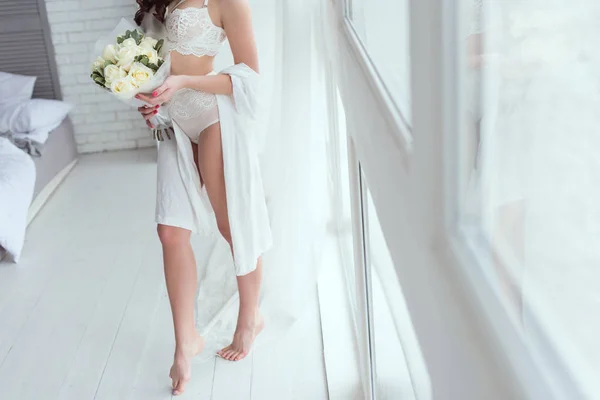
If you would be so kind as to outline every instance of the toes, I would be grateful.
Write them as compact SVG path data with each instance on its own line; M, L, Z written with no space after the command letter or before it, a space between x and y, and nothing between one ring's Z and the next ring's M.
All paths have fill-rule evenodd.
M170 379L171 377L172 383L172 387L174 390L177 386L178 381L176 379L174 376L172 370L169 375Z
M184 391L185 386L186 382L184 379L180 379L175 387L173 391L173 395L179 395L183 393Z
M222 357L225 358L225 354L229 351L231 350L231 345L220 350L217 354Z
M239 361L243 359L247 356L248 352L242 351L236 350L238 349L233 348L233 345L230 345L217 352L217 355L226 360L231 361Z
M231 346L227 346L227 347L222 350L221 349L220 355L225 359L229 359L229 355L233 352L233 350Z

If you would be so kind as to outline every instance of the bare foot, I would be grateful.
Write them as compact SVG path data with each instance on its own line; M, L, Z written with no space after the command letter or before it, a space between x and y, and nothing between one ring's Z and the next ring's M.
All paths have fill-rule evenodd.
M175 352L174 361L170 371L170 378L172 379L173 395L179 395L183 393L185 386L189 381L191 377L191 360L202 351L205 345L204 339L198 334L195 339L189 346L182 346L182 348L176 348Z
M264 321L263 316L257 313L255 317L252 317L245 322L240 314L238 325L236 329L232 343L217 353L221 357L230 361L237 361L241 360L247 356L257 335L264 329Z

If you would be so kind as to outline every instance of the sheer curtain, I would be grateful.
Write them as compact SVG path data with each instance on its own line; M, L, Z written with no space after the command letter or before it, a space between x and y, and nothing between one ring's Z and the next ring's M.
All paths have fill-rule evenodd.
M320 8L315 0L305 2L265 0L252 2L261 66L263 101L262 117L257 121L257 143L260 149L263 178L273 234L274 246L263 256L263 278L261 310L266 320L266 328L257 341L257 346L282 338L287 331L303 312L306 296L316 294L316 285L329 202L327 187L326 151L325 142L328 115L325 107L323 63L320 58L322 54L315 45L313 24ZM200 236L194 239L199 271L199 288L197 310L197 328L207 338L207 349L203 353L209 357L231 340L235 327L238 305L236 285L229 248L220 237L205 238ZM222 57L216 64L224 66L231 62L231 54Z

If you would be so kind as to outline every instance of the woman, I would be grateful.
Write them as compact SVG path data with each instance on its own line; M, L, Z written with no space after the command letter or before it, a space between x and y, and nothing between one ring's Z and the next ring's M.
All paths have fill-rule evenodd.
M166 283L173 317L176 343L174 359L170 374L175 395L182 393L191 376L191 360L204 349L204 340L196 330L194 317L197 283L196 263L190 242L191 232L206 231L210 222L203 208L202 199L212 211L219 232L229 245L234 259L239 295L239 311L232 343L218 352L219 357L232 361L241 360L248 354L255 338L262 330L264 323L258 309L258 301L261 282L261 255L271 246L271 236L257 158L251 141L237 131L246 129L245 119L240 117L245 105L251 111L253 85L257 77L258 61L249 7L246 0L137 0L140 7L135 19L139 26L148 16L165 25L164 49L170 55L171 75L154 93L138 96L149 106L139 108L149 127L154 128L152 118L159 113L168 114L172 122L174 137L159 145L157 213L158 234L162 244ZM236 65L220 74L213 74L213 61L225 39L229 41Z

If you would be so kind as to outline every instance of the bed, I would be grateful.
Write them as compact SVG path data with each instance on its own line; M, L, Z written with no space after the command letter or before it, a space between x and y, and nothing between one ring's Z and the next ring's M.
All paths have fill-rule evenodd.
M15 235L12 231L7 234L6 221L17 221L19 225L16 230L20 231L31 221L74 166L77 159L77 153L72 123L67 116L59 125L51 130L40 157L23 156L8 145L5 139L2 143L3 152L0 152L0 196L0 203L4 204L4 209L0 209L0 260L8 258L2 245L7 235ZM37 99L46 99L61 100L62 98L44 0L2 0L0 4L0 55L0 71L8 73L36 77L32 98ZM15 256L11 254L12 261L18 261L19 251Z
M45 146L42 156L33 158L36 171L36 179L33 194L33 200L28 213L28 223L30 223L48 199L68 174L74 166L77 160L77 151L74 136L73 126L68 116L57 129L50 134Z

